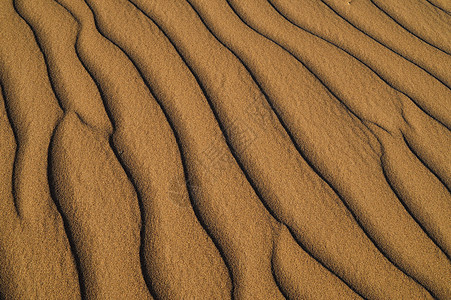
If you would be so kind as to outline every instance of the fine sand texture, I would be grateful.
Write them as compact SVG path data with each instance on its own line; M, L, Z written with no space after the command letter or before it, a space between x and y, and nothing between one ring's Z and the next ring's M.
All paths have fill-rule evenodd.
M0 300L105 299L250 299L382 299L451 299L451 1L443 0L0 0Z

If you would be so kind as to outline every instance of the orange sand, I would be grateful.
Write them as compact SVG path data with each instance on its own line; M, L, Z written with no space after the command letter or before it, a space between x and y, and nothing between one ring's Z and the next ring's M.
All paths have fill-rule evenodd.
M447 299L451 299L451 15L451 6L444 0L114 0L6 0L0 2L0 299Z

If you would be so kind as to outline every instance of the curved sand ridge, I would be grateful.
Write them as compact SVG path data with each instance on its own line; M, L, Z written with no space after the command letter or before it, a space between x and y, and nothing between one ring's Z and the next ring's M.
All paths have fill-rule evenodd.
M0 3L0 299L447 299L451 298L451 134L451 65L450 8L446 1L340 0L251 0L129 0L9 0Z

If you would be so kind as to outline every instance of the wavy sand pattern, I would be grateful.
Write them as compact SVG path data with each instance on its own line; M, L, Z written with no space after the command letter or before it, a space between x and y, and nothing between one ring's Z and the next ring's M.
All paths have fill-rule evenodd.
M451 299L451 5L445 0L110 0L5 0L0 2L0 299Z

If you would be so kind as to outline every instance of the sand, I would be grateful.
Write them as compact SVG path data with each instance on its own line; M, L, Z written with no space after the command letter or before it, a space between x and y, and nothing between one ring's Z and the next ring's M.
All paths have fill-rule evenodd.
M248 0L4 0L0 2L0 299L451 299L451 6L445 0Z

